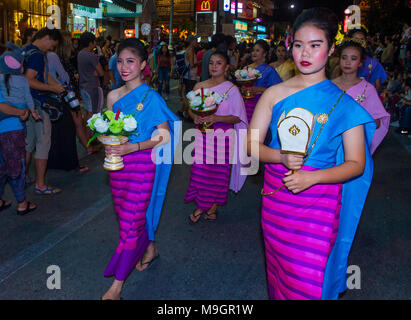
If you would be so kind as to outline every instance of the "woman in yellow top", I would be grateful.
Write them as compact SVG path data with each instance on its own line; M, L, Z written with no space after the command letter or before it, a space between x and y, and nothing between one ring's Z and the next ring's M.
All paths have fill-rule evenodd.
M277 61L274 62L269 65L274 68L277 72L283 81L285 81L295 76L299 71L291 57L287 59L287 50L285 45L284 42L280 42L276 47L276 51Z

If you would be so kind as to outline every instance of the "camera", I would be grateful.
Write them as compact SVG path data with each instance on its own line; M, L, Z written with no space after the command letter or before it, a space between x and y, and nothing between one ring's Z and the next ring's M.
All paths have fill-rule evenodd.
M80 105L79 101L76 97L74 92L70 90L66 90L61 93L60 94L60 98L64 99L64 100L70 107L73 111L79 111L80 109Z

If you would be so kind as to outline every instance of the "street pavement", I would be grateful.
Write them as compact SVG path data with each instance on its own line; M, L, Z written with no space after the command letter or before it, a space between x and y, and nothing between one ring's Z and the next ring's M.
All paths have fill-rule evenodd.
M62 193L54 196L40 196L35 194L31 185L27 190L27 198L38 205L38 209L26 216L17 216L15 200L8 185L2 199L14 200L12 208L0 212L0 299L92 299L99 299L112 283L113 278L104 278L103 273L118 243L119 230L116 215L113 209L108 174L102 167L105 152L87 156L79 145L81 164L89 166L90 171L83 174L73 171L48 170L47 176L48 184L64 189ZM188 215L196 208L193 203L185 204L183 200L189 181L190 165L173 165L160 224L156 234L160 257L144 272L133 271L126 282L121 296L128 300L161 299L171 300L190 299L215 300L268 300L266 283L264 253L260 222L261 200L260 192L263 182L263 175L250 176L239 194L229 193L227 206L219 208L218 221L209 222L202 219L196 224L189 224ZM339 298L343 300L372 299L411 299L411 203L410 196L411 174L411 139L406 136L399 136L392 128L374 156L375 164L374 177L347 265L359 266L361 283L356 282L357 289L348 290ZM47 270L51 266L56 266L60 269L61 283L60 289L49 289L51 278L57 275L54 270ZM181 104L174 87L167 103L175 113ZM191 122L183 122L183 129L194 127ZM174 80L170 86L176 87Z

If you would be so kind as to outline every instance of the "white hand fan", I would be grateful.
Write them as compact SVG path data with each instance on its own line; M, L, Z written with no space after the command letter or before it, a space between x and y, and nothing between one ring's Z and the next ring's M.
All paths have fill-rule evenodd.
M277 127L278 135L281 145L281 153L289 153L301 155L306 155L307 150L314 128L315 122L315 118L312 113L302 108L293 108L286 116L284 111L279 120Z

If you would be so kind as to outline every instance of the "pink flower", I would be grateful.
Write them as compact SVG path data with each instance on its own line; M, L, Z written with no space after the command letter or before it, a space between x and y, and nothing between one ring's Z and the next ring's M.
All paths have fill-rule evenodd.
M241 77L240 73L235 73L235 77L238 79L242 78Z
M248 77L251 78L255 78L255 76L254 71L249 71L248 73Z
M213 97L207 97L204 102L206 106L211 106L215 104L215 101Z

